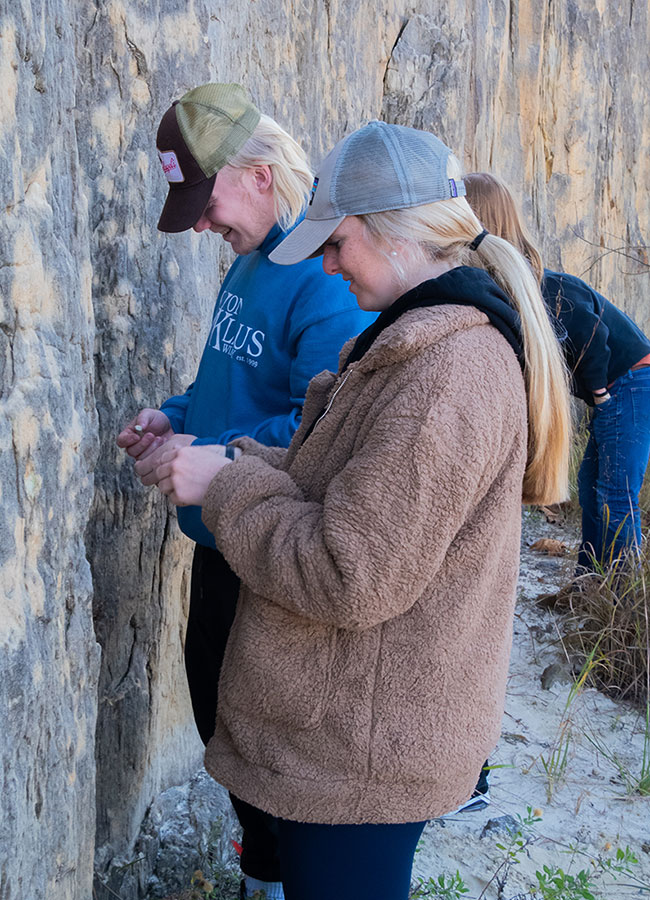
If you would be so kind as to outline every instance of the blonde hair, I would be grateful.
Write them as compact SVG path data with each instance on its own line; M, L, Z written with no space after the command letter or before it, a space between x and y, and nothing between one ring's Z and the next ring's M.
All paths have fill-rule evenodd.
M313 177L305 153L295 140L269 116L261 115L260 121L251 136L233 158L228 161L228 165L237 169L251 168L261 165L268 165L272 173L275 210L276 219L283 229L289 228L300 215L306 206L313 183Z
M485 269L504 290L520 317L525 361L524 371L528 410L528 459L523 485L523 503L543 504L562 501L568 496L568 471L571 424L568 378L563 356L547 314L538 283L526 261L514 246L494 233L486 235L475 252L468 246L484 228L463 196L410 208L360 216L379 249L399 244L407 257L450 261L454 266L468 263ZM459 179L462 172L458 160L450 155L448 165L448 177ZM387 253L386 257L390 262L396 259Z
M530 264L537 279L541 283L543 276L543 265L541 255L521 219L517 205L509 190L501 180L491 173L470 173L463 177L466 188L466 199L478 218L489 232L500 237L514 245Z

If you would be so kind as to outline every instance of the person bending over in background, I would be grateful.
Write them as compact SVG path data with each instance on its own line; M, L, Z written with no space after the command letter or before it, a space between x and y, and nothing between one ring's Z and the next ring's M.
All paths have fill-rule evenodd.
M543 297L554 322L573 378L573 393L592 408L588 426L589 438L578 476L579 501L582 511L582 538L578 558L579 569L590 571L620 558L630 546L638 552L642 540L639 496L650 453L650 341L629 317L578 277L544 268L540 254L526 231L511 193L502 181L489 173L473 173L465 177L468 201L485 227L491 232L513 243L528 260L540 284Z
M359 333L374 317L360 311L342 279L327 278L316 259L286 268L270 262L269 256L305 208L313 181L303 150L273 119L259 113L241 86L233 84L206 84L189 91L164 114L158 130L157 149L170 188L158 227L162 232L209 231L221 235L238 255L221 286L196 379L183 395L165 400L160 410L142 409L120 434L117 441L136 461L136 470L145 485L156 484L155 470L162 449L193 444L218 446L227 454L232 440L246 434L264 445L286 448L299 424L307 383L317 372L335 365L341 346L351 336ZM179 524L186 535L196 542L192 571L189 620L185 645L185 663L195 720L202 740L207 744L214 731L219 671L236 606L240 582L215 546L213 536L201 522L201 508L195 506L179 509ZM232 798L243 829L241 868L247 877L244 892L264 889L269 900L282 897L273 819Z
M470 795L482 763L498 739L503 709L518 568L522 501L551 502L566 497L571 415L565 367L535 279L521 254L500 238L486 234L465 200L458 162L433 134L375 121L341 141L323 162L307 217L271 255L274 261L291 265L322 250L324 271L348 280L361 308L381 313L375 323L342 350L338 374L322 373L310 384L299 429L288 450L267 447L249 438L236 438L233 462L216 448L192 447L163 449L156 475L159 488L178 504L202 504L204 521L243 584L223 667L216 729L205 754L207 771L245 801L277 817L283 885L288 900L407 900L414 851L426 820L452 810Z

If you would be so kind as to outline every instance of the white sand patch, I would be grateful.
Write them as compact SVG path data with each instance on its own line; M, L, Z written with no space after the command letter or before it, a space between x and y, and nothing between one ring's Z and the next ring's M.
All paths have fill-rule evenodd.
M572 682L558 635L557 614L539 607L535 598L568 582L573 561L532 552L528 547L540 537L555 538L575 547L578 539L574 528L548 524L540 513L524 513L518 606L501 740L489 762L502 767L493 771L490 779L491 804L484 810L447 816L428 824L415 860L414 877L430 878L459 871L469 890L466 899L479 897L505 856L495 845L510 843L500 817L525 815L528 806L542 810L542 820L532 826L534 839L520 855L520 864L498 874L506 879L500 890L496 877L482 896L486 900L529 900L537 871L545 865L559 867L571 875L590 867L590 859L613 859L617 847L630 847L640 863L631 867L636 877L597 880L599 896L611 900L650 896L639 884L650 885L650 797L629 794L619 768L608 757L618 757L624 773L639 776L643 756L644 720L638 709L624 703L617 703L590 688L581 692L567 705ZM542 759L548 763L559 748L561 760L566 747L566 764L550 788ZM607 752L598 752L593 741ZM546 689L540 679L544 671Z

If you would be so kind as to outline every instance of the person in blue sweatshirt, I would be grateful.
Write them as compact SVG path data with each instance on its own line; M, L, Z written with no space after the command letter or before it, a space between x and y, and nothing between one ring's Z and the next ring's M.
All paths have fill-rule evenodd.
M312 191L313 177L301 147L272 119L259 113L241 85L206 83L188 92L165 113L158 128L157 149L170 189L157 227L163 232L208 231L221 235L238 255L227 274L218 295L196 379L182 395L168 398L159 409L142 409L118 436L118 445L136 460L136 471L145 485L156 484L155 471L163 449L191 444L227 445L245 434L268 446L287 447L300 422L306 387L313 376L324 369L336 370L342 345L372 322L375 314L363 313L341 277L326 276L317 257L288 267L269 262L269 255L301 218ZM178 518L182 531L196 543L191 577L190 608L185 646L185 663L195 720L205 745L214 732L219 672L237 601L239 581L215 547L214 538L201 521L201 507L179 507ZM242 897L264 890L267 900L281 900L282 896L274 818L231 796L243 830L241 865L244 876Z
M650 454L650 341L633 320L582 280L575 276L543 268L540 254L527 234L512 196L503 182L489 173L473 173L465 177L468 201L487 229L513 243L528 260L540 282L543 297L556 328L572 378L573 393L592 408L588 427L589 438L578 476L579 499L582 511L582 538L578 558L578 572L589 572L622 558L630 548L637 553L642 539L639 496Z

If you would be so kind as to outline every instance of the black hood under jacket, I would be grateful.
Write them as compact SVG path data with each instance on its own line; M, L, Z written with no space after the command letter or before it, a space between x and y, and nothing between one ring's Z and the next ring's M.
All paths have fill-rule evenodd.
M472 306L482 311L506 339L517 356L523 370L524 357L520 318L505 293L485 270L461 265L452 269L438 277L422 283L397 299L358 337L342 369L361 359L381 332L409 310L440 305L459 305Z
M472 306L482 311L506 339L515 353L523 371L524 365L524 356L519 316L510 303L506 294L485 270L466 266L461 266L452 269L438 277L422 283L400 297L381 313L373 323L358 336L342 368L341 373L352 363L362 358L382 331L397 320L402 314L410 310L439 305L459 305ZM318 415L302 439L302 444L308 439L320 417Z

